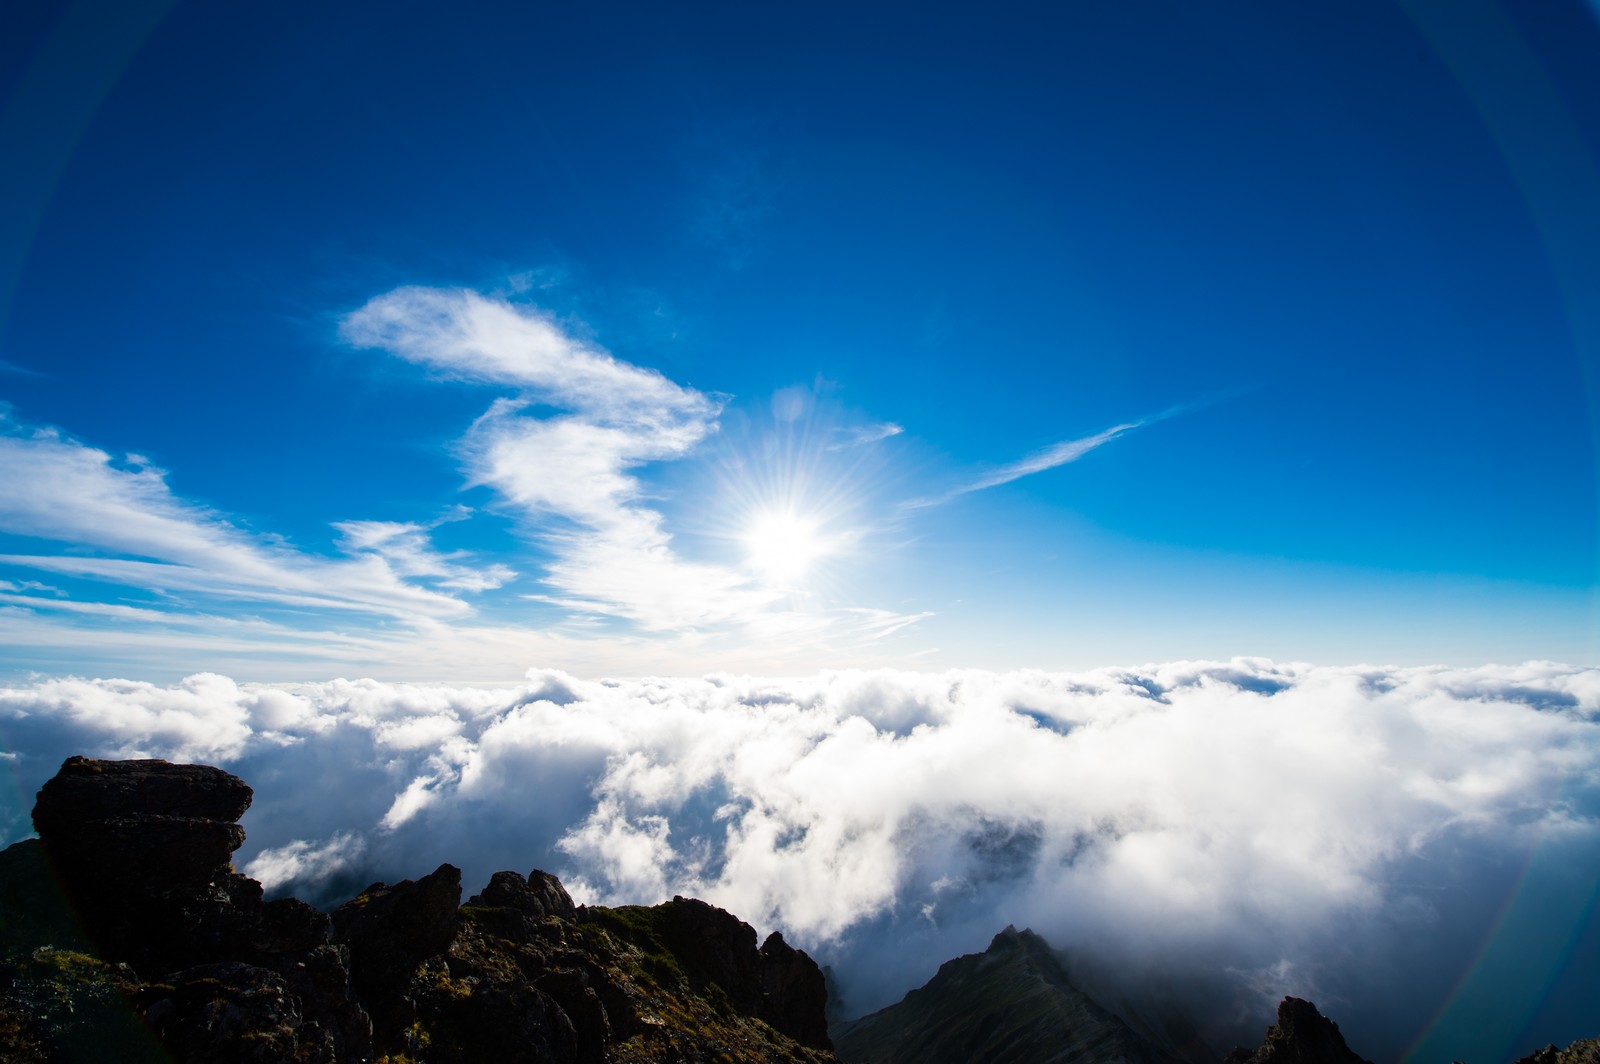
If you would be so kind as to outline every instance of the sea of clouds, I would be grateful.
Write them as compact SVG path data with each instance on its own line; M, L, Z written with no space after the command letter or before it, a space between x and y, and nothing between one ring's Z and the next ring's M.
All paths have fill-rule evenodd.
M1213 1042L1258 1041L1278 997L1290 992L1317 1000L1365 1056L1397 1057L1421 1035L1426 1047L1485 1061L1527 1039L1587 1036L1583 986L1600 983L1600 952L1589 919L1600 856L1600 670L1543 663L1475 668L1322 667L1240 659L1082 672L835 672L786 680L734 676L594 682L542 670L514 689L348 681L266 687L203 673L168 687L124 680L42 679L0 690L0 741L14 781L0 810L5 842L27 836L33 793L70 753L222 764L256 788L237 865L275 891L332 905L371 881L418 877L445 860L460 866L469 893L499 868L555 870L580 902L651 903L679 894L703 897L803 947L830 967L846 1014L888 1005L954 955L979 950L1004 925L1030 926L1071 956L1077 972L1106 995L1191 1012Z

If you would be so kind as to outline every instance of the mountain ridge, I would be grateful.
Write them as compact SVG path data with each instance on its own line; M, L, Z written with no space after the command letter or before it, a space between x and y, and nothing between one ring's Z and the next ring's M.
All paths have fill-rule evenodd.
M1034 932L1009 925L993 938L987 950L946 961L932 979L896 1004L832 1028L836 1050L843 1059L860 1064L999 1064L1024 1060L1047 1064L1176 1064L1176 1060L1074 986L1053 950Z
M0 851L0 1059L17 1064L68 1064L116 1058L127 1063L458 1064L486 1060L516 1064L628 1064L647 1061L837 1063L825 1028L826 983L815 962L774 933L758 946L755 929L716 906L680 896L656 906L577 907L554 875L501 871L463 905L460 870L447 863L416 880L372 884L328 915L292 897L265 902L260 884L234 871L229 860L245 836L235 821L251 803L248 784L221 769L151 760L103 762L75 756L40 790L33 815L39 835Z

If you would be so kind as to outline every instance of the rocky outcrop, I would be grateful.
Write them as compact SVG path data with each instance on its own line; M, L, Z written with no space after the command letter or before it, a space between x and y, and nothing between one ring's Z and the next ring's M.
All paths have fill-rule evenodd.
M649 938L671 953L691 987L714 988L734 1009L758 1018L801 1044L824 1050L832 1049L825 1018L827 989L819 967L802 952L789 947L775 932L758 951L756 930L728 912L699 900L675 897L669 902L642 912L648 917Z
M832 1048L826 1020L829 993L823 973L805 953L788 945L779 932L773 931L759 949L758 975L763 995L762 1016L774 1027L806 1045Z
M1560 1049L1553 1044L1549 1044L1531 1054L1518 1060L1514 1064L1600 1064L1600 1038L1577 1040L1564 1049Z
M1253 1052L1245 1048L1234 1049L1227 1057L1224 1064L1371 1064L1347 1047L1337 1024L1322 1015L1311 1002L1291 996L1285 997L1278 1007L1277 1024L1268 1029L1262 1045Z
M197 966L169 976L164 991L145 1010L145 1018L173 1057L191 1064L273 1064L286 1061L330 1064L338 1058L333 1034L308 1017L302 1002L282 974L236 961Z
M414 1005L407 992L417 967L426 959L447 952L456 935L460 894L460 870L446 863L424 878L392 885L374 883L333 913L333 940L349 948L353 986L359 999L367 1004L380 1044L395 1041L414 1018Z
M489 883L481 893L470 898L467 905L477 907L513 909L530 914L534 918L552 917L570 919L576 917L576 908L570 896L556 877L540 870L534 870L525 878L517 872L503 871L494 873Z
M947 961L926 985L907 994L898 1004L834 1028L834 1043L841 1059L862 1064L1042 1064L1167 1064L1172 1059L1073 985L1059 960L1039 935L1009 927L993 938L987 951Z
M265 902L260 884L233 871L228 860L244 839L237 820L251 802L250 787L221 769L156 761L114 762L72 758L40 792L34 820L40 836L0 851L0 1059L55 1064L66 1061L295 1062L330 1064L372 1060L600 1064L651 1061L837 1062L827 1047L824 977L808 957L773 934L758 951L755 930L723 910L686 898L655 907L578 908L554 875L500 871L462 907L460 871L447 864L414 881L372 884L329 916L293 898Z
M40 845L99 956L147 971L163 972L238 958L269 967L289 965L327 939L327 917L293 899L265 904L259 883L233 872L230 858L245 838L237 820L251 804L252 790L238 777L211 766L171 764L160 760L102 761L73 756L39 792L33 816Z
M119 985L147 1022L143 1025L183 1061L242 1060L259 1048L265 1059L308 1060L360 1059L370 1050L370 1022L351 990L347 951L329 943L329 917L295 898L265 902L260 884L232 870L231 857L245 837L237 820L251 804L252 790L241 779L215 767L152 760L104 761L73 756L39 792L32 819L40 838L12 846L1 857L0 899L59 883L55 896L30 899L42 915L25 925L11 920L0 926L8 956L43 947L123 967Z
M73 756L39 792L33 818L42 845L74 907L103 957L164 971L235 955L264 917L259 886L231 872L231 855L244 841L244 831L236 822L251 803L251 789L235 776L210 766L170 764L160 760L100 761Z

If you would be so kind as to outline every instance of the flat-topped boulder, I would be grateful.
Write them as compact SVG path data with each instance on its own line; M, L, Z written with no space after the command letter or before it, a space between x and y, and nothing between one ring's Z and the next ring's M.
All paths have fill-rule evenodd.
M221 769L207 765L171 763L158 759L112 761L75 756L66 759L57 775L45 783L38 794L32 819L42 838L79 823L115 817L162 816L236 822L250 806L254 792L243 780Z
M240 958L262 964L282 963L327 941L327 918L299 902L264 904L260 884L233 871L230 858L245 840L244 830L236 821L251 805L253 790L239 777L213 766L170 763L160 759L102 760L74 756L39 790L32 817L42 847L83 927L108 959L126 962L151 975L199 964Z
M252 802L252 789L237 777L218 768L200 765L177 765L154 759L115 761L73 757L39 790L32 818L42 843L76 894L111 891L164 895L197 891L228 874L231 856L244 842L244 830L236 822Z

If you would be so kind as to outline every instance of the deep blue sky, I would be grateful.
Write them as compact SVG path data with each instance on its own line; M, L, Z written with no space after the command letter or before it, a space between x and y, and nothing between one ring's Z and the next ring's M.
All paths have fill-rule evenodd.
M500 681L537 665L613 674L869 664L1067 667L1240 654L1330 662L1596 661L1596 410L1600 376L1600 21L1584 4L1356 3L1325 10L1267 5L794 6L468 5L65 4L18 0L0 18L0 396L9 404L0 516L1 668L162 677L208 668L266 680L362 673ZM351 338L350 315L402 287L552 322L575 348L652 370L713 404L687 444L606 467L633 481L602 518L578 504L518 503L508 480L476 476L472 426L498 398L529 399L515 424L612 417L532 380L491 379L438 353L397 357ZM817 558L774 576L749 532L766 510L788 513L790 548ZM587 548L655 555L660 586L611 588ZM359 544L336 521L410 525L408 546ZM1122 425L1135 428L1026 475L1017 462ZM293 573L329 590L325 602L276 595ZM184 566L180 588L164 569L86 567L84 558ZM656 521L657 539L606 524L618 516ZM684 606L708 582L731 598ZM139 538L126 533L153 512L162 528Z

